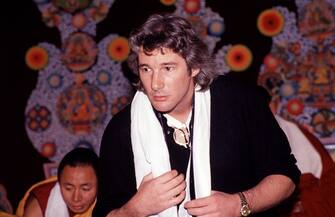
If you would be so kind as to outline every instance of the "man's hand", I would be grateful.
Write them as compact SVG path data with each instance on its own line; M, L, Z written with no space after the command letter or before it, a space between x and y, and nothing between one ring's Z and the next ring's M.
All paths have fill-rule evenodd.
M186 202L184 206L190 215L200 217L236 217L240 216L240 197L236 194L229 194L221 192L216 191L212 191L211 195L207 197L201 198Z
M261 182L254 187L248 190L243 192L248 202L250 207L254 213L260 212L268 209L273 207L291 195L295 188L295 184L293 182L289 177L282 175L270 175L265 177ZM190 201L185 203L185 207L190 215L205 217L227 217L227 216L231 217L240 216L240 212L241 204L238 194L229 194L221 192L216 191L212 191L211 196L206 197Z
M159 177L153 178L151 173L145 176L142 181L138 191L131 200L127 203L125 208L133 209L137 216L147 216L151 215L156 214L164 210L180 203L185 197L185 189L186 185L185 178L183 174L178 174L177 170L173 170L163 174Z

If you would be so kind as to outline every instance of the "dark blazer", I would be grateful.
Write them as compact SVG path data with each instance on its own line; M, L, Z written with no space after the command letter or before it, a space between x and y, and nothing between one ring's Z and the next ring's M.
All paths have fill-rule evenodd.
M266 92L261 87L239 81L229 77L221 76L214 81L211 86L211 122L210 155L212 190L234 193L246 190L255 186L265 177L272 174L281 174L289 177L297 184L299 180L300 172L295 164L296 160L292 154L290 147L285 135L277 123L268 106ZM111 119L104 133L100 149L100 164L99 189L97 202L93 216L98 217L106 216L108 212L125 204L136 192L136 184L130 133L130 105ZM253 215L254 216L275 216L274 208L266 212Z

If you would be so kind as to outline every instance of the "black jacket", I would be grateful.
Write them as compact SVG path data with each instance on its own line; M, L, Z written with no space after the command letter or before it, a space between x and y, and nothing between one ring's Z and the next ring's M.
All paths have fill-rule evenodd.
M285 135L277 123L268 106L266 91L260 87L234 80L223 76L216 79L211 86L211 122L210 155L212 190L222 191L228 193L234 193L252 188L256 185L265 177L272 174L281 174L289 177L297 184L299 180L300 172L295 164L296 160L291 153L290 147ZM100 163L99 188L97 201L93 216L98 217L106 216L108 212L125 204L136 192L136 184L130 133L130 105L111 119L104 133L100 149ZM276 216L275 208L262 213L258 213L252 216Z

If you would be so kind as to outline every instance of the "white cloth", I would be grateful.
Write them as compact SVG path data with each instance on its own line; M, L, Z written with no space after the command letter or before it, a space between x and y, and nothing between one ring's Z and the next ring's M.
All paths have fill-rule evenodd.
M189 131L189 126L192 116L192 112L191 110L186 121L186 123L183 123L176 119L172 116L168 114L163 114L163 115L167 120L167 124L169 127L181 129L183 128L187 128Z
M277 115L275 117L280 126L286 135L288 139L292 152L295 157L297 161L297 165L300 170L302 174L305 173L312 173L316 178L320 178L322 170L322 164L320 155L306 137L301 131L295 124L284 119Z
M162 128L154 113L152 106L147 96L143 92L138 91L133 99L131 107L131 137L134 159L136 179L137 189L139 186L144 176L151 172L155 178L166 172L171 170L169 155ZM193 137L192 149L193 153L194 181L195 193L197 198L209 196L211 192L211 185L209 155L210 123L210 92L208 90L204 92L195 91L195 95ZM189 187L186 190L186 198L180 206L178 214L176 206L170 208L154 216L165 217L184 217L189 216L183 205L190 198L189 191ZM187 186L189 186L189 162L186 177Z
M67 206L61 194L59 183L57 182L53 188L52 189L49 196L45 213L45 217L69 217L69 214Z
M185 148L192 145L192 141L189 141L188 145L186 142L189 138L190 140L190 130L189 126L192 116L192 109L189 113L186 123L182 123L182 122L176 119L172 116L168 114L163 114L163 115L167 120L167 126L180 130L176 132L183 132L183 134L182 136L185 141L185 143L179 143L175 140L178 145L180 145ZM173 134L174 138L175 136L175 135L176 129ZM177 136L178 134L177 133L176 137L179 137Z

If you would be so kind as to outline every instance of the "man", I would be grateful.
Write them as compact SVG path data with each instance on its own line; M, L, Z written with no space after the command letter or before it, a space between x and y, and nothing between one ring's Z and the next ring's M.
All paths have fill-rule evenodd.
M152 15L140 28L132 33L130 37L131 53L129 57L129 66L139 77L138 90L130 106L116 115L107 126L101 143L99 189L96 206L93 213L95 217L131 216L142 217L155 215L172 217L179 216L246 216L252 213L256 216L274 216L274 212L271 208L286 198L293 192L300 175L284 133L280 129L269 109L265 97L258 87L241 83L228 77L216 77L214 64L205 44L199 39L189 23L185 19L171 15Z
M25 203L23 215L25 217L68 217L72 216L77 217L89 217L92 215L92 211L96 198L98 179L97 181L98 157L92 150L85 148L76 148L66 154L59 164L57 178L50 182L44 182L31 190L28 198ZM18 213L19 216L22 216Z

